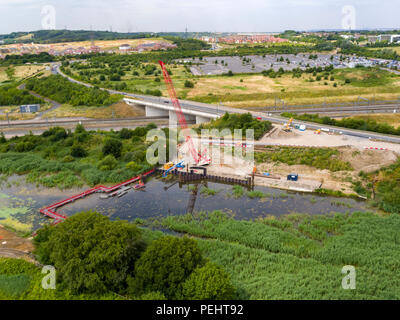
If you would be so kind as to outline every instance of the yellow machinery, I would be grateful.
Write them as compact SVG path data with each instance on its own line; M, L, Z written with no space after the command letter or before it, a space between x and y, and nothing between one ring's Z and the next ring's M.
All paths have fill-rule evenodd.
M164 163L163 169L166 170L167 170L173 166L175 164L173 162L169 162L165 164Z
M291 118L288 122L284 124L284 126L283 130L287 132L290 132L291 131L291 127L293 120L293 118Z
M315 131L315 134L321 134L321 129L319 129Z

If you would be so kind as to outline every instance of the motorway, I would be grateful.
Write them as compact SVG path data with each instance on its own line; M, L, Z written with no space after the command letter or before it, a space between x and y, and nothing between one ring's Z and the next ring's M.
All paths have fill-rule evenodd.
M190 101L184 100L180 100L181 106L185 108L209 113L214 114L224 114L225 112L234 113L250 113L255 117L270 121L274 123L278 123L283 124L287 122L287 119L276 115L267 115L263 112L232 108L220 105L214 105ZM322 125L320 124L294 120L293 125L299 125L304 124L307 128L316 130L322 127L328 129L332 132L352 136L369 139L375 139L377 140L395 143L400 143L400 137L391 135L387 135L364 131ZM114 94L119 94L141 100L157 103L170 103L170 100L166 98L141 95L124 92L108 89L102 89ZM53 64L52 68L54 73L55 72L65 77L71 81L88 87L92 87L92 85L78 81L68 76L61 72L59 64ZM375 106L367 106L371 108Z

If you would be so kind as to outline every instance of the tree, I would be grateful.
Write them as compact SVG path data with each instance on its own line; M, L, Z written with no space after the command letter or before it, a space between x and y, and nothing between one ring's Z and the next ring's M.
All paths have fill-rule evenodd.
M115 159L113 155L107 155L104 159L99 162L97 167L101 170L105 171L114 169L118 164L117 160Z
M61 284L75 293L89 292L94 293L102 293L108 291L120 291L125 289L127 277L134 275L134 264L144 250L145 246L141 238L141 232L136 226L124 221L116 221L112 222L106 217L96 212L89 211L75 214L64 222L55 226L48 226L39 230L34 240L36 247L36 253L42 263L54 265L57 271L57 275Z
M186 80L184 84L184 87L187 88L193 88L194 87L194 83L188 80Z
M165 295L169 299L176 299L181 297L181 289L184 282L197 267L203 264L203 258L195 240L186 237L182 238L177 238L170 236L153 241L149 246L137 262L135 268L135 277L129 284L129 293L134 296L149 292L159 292Z
M102 151L104 155L108 155L110 154L114 156L115 158L119 158L121 156L122 146L122 142L116 139L110 138L106 139L106 140L104 145Z
M230 275L224 271L221 267L209 262L205 266L195 269L183 285L182 295L184 299L195 300L226 300L233 299L235 294L236 290L231 283Z
M130 139L133 135L132 131L130 129L124 128L119 132L119 136L123 139Z
M2 131L0 134L0 143L6 143L7 142L7 138L6 140L4 133Z
M75 157L76 158L82 158L87 156L87 152L86 151L82 146L78 145L73 145L71 149L71 156Z

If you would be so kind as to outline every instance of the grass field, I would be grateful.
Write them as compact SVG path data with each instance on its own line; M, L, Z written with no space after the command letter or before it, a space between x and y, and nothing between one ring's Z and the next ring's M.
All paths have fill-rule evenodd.
M374 51L386 49L392 50L396 52L398 54L400 54L400 47L383 47L381 48L369 48L369 50L373 50Z
M110 106L100 107L77 106L77 107L65 104L56 109L45 114L42 118L54 118L77 117L82 117L99 119L110 118L114 117L117 118L124 118L142 116L144 115L144 111L138 108L135 108L126 104L122 102L119 102Z
M24 66L6 67L0 67L0 86L2 82L7 82L18 81L30 76L38 72L39 72L43 71L44 75L49 75L50 71L45 69L47 65L22 65Z

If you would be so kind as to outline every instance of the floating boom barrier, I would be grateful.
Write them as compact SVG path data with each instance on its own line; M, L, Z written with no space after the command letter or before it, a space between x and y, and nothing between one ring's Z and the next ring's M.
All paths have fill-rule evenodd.
M102 185L94 187L79 194L75 195L46 207L40 210L40 214L41 213L55 220L53 224L57 224L67 219L67 217L56 212L57 209L67 204L83 198L91 194L96 193L104 193L102 192L109 193L115 191L124 186L126 186L141 179L151 175L157 170L153 169L143 174L120 183L116 185L111 187L107 187Z

